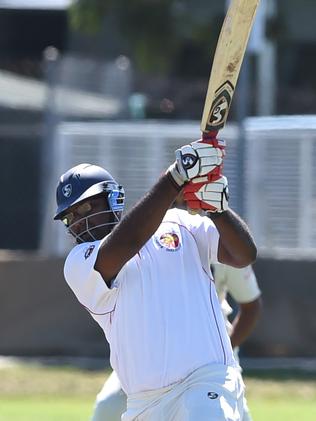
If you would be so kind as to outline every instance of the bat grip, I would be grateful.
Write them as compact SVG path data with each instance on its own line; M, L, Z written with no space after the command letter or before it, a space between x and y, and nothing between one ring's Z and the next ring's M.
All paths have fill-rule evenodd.
M221 146L217 138L218 131L213 130L215 131L202 132L202 135L201 142L210 144L212 146L221 148Z
M200 141L203 143L206 143L211 145L214 147L224 150L224 156L225 154L225 149L226 145L225 141L217 138L218 131L217 131L213 130L215 131L203 132L202 131L202 136Z

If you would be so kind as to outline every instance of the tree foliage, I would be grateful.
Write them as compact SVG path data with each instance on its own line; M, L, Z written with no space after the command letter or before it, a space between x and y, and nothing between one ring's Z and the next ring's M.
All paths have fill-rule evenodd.
M177 53L184 38L190 39L190 42L196 43L202 46L205 44L205 35L206 31L210 32L211 25L209 20L203 18L203 14L197 15L194 11L194 0L77 0L70 9L70 19L73 28L82 32L97 33L104 23L104 18L108 16L114 17L118 27L117 29L123 39L127 41L130 51L137 65L143 69L157 70L157 72L167 71L173 58ZM208 50L210 44L208 36Z
M71 6L69 12L71 26L76 30L84 32L91 34L96 33L100 28L102 24L103 17L109 12L111 6L112 0L76 0Z

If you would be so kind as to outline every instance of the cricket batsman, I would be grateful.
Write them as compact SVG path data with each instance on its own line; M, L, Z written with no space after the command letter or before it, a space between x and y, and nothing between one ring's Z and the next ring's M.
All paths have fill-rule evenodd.
M105 169L89 164L81 164L62 174L57 187L57 210L54 219L61 220L77 243L67 257L64 269L65 279L81 304L102 328L110 346L110 362L127 397L127 407L122 417L122 421L210 421L242 421L244 386L226 329L210 268L211 264L222 263L239 268L252 264L256 257L256 246L247 225L228 205L228 185L226 177L221 175L214 180L211 173L221 168L224 154L223 147L197 141L176 150L176 160L156 182L137 204L123 215L125 195L124 189ZM190 200L194 197L201 208L207 211L207 218L170 207L181 190L197 180L200 189L190 189Z

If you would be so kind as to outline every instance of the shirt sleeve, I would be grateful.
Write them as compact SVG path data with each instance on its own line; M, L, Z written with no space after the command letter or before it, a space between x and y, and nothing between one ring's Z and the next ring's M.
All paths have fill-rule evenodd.
M64 274L66 281L76 296L79 302L92 314L106 314L114 310L117 294L117 289L116 284L112 285L111 289L107 286L100 273L95 270L94 267L100 245L101 245L102 241L98 241L91 243L86 243L78 245L71 251L66 260L64 268Z
M253 301L259 297L261 293L255 274L251 266L249 266L240 269L231 267L226 265L220 265L223 267L218 266L215 271L225 270L225 274L227 285L227 289L230 294L235 301L239 303L247 303Z

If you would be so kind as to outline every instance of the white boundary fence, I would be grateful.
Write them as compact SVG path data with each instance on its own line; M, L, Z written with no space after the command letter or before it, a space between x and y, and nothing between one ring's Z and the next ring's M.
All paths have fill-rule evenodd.
M254 234L261 253L275 254L280 253L305 255L316 252L316 230L314 222L316 214L316 116L296 116L288 117L279 116L263 118L250 118L246 120L242 131L235 125L229 124L220 134L227 142L227 155L224 166L224 172L229 179L231 195L230 206L238 211L238 199L242 198L244 215ZM42 246L42 253L58 255L66 253L71 244L66 239L64 228L59 224L51 221L55 207L55 189L59 176L69 168L82 162L88 162L103 166L124 186L127 196L127 208L135 203L174 159L174 150L184 144L198 138L200 134L198 122L146 122L63 123L58 126L54 140L52 173L48 184L51 192L45 215ZM245 135L245 156L240 159L240 133ZM244 162L244 170L239 166Z

